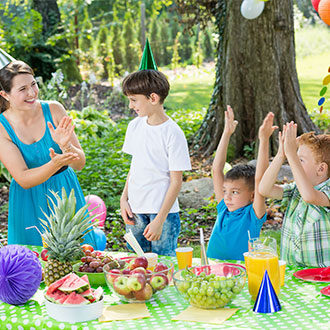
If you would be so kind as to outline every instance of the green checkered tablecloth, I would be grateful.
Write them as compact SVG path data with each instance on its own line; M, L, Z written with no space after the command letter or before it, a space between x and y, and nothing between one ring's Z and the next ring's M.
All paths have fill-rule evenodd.
M215 325L203 323L178 321L170 320L189 306L176 291L175 287L171 286L160 292L146 304L152 317L136 320L99 323L97 320L74 324L56 321L49 317L42 299L44 286L42 285L35 296L22 306L16 306L0 303L0 329L32 329L69 329L73 330L104 329L117 329L121 330L134 329L172 330L183 329L275 329L329 329L330 299L320 294L320 289L325 287L328 283L310 283L297 280L292 274L300 268L288 266L286 272L285 285L279 294L282 310L273 314L259 314L253 312L253 303L250 298L247 286L247 282L243 290L228 307L239 309L235 314L221 325ZM105 306L121 303L118 299L112 296L109 290L105 287Z

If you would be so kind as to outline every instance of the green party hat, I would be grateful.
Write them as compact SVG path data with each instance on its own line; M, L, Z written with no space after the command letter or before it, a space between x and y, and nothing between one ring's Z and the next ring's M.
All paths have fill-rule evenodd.
M0 70L4 67L9 63L13 61L15 61L15 59L3 50L0 47Z
M148 39L146 39L146 41L140 64L139 66L139 70L149 70L147 69L157 70L157 67L152 53Z

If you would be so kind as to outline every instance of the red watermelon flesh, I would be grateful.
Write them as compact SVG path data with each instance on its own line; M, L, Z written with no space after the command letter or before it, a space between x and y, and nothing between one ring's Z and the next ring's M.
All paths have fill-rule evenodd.
M67 299L69 295L68 294L64 294L63 292L63 296L60 298L56 300L55 299L55 303L59 304L63 304Z
M50 295L51 294L56 290L69 278L72 273L71 273L67 275L58 280L50 285L48 288L46 295Z
M75 293L77 292L72 292L68 297L63 303L63 304L67 304L82 305L89 304L90 302L79 294Z
M90 285L89 280L87 275L84 275L80 278L82 279L89 284L90 287Z
M68 295L59 290L55 290L55 291L49 294L47 292L45 296L49 301L54 302L60 299L65 297L65 300L68 296Z
M70 293L76 291L74 292L80 293L85 291L89 288L89 284L87 283L78 276L77 275L72 273L71 275L58 289L63 292Z
M85 291L81 293L81 297L82 296L87 299L89 300L93 300L94 298L93 293L90 287L89 289L88 289Z

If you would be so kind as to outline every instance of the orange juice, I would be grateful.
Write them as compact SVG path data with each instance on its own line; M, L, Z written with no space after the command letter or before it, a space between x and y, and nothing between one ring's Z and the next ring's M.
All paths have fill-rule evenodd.
M278 256L270 252L266 251L256 251L254 252L248 252L244 253L245 263L247 269L248 281L248 288L253 300L255 300L258 294L259 289L264 275L265 270L267 270L270 280L276 293L279 294L280 288L280 274L279 267Z

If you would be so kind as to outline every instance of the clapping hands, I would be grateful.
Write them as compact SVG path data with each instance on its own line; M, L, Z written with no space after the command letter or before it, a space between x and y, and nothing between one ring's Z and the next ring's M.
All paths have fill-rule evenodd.
M297 124L292 121L290 123L286 123L283 127L283 128L282 132L279 132L279 143L278 154L282 156L284 158L288 155L290 155L297 152L298 147L297 128Z
M47 124L49 128L52 139L59 145L62 150L67 148L66 147L71 144L70 143L74 129L75 125L72 125L72 120L73 119L68 116L63 116L55 130L52 124L53 123L48 122Z

